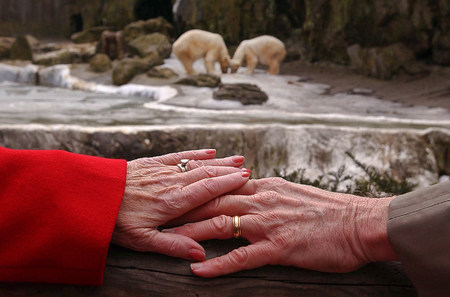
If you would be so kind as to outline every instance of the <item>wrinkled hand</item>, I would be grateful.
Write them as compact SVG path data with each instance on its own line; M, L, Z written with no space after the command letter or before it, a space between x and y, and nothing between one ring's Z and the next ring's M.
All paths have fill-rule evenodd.
M248 180L249 170L237 168L243 164L244 159L241 155L222 159L212 159L215 155L215 150L199 150L172 154L151 158L144 158L128 162L126 186L121 206L119 212L112 240L116 244L139 251L156 252L187 259L202 260L206 257L203 247L193 240L182 235L164 233L158 232L157 227L205 203L214 198L244 185ZM191 159L188 164L189 172L182 173L176 165L182 159Z
M232 238L232 216L237 215L241 216L242 237L246 238L251 244L234 250L226 255L208 260L204 262L190 264L195 275L206 277L213 277L242 270L254 268L268 264L291 265L303 268L328 272L349 272L369 262L395 260L396 256L387 236L388 205L393 198L377 199L364 198L352 195L329 192L312 187L291 183L279 178L269 178L250 181L243 187L232 194L211 201L171 223L176 224L191 222L212 218L207 220L164 231L191 237L198 241L213 239L225 239Z

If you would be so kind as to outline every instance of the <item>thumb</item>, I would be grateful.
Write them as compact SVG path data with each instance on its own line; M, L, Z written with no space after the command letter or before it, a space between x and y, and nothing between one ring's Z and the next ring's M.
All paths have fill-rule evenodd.
M163 254L174 257L186 259L190 260L201 261L205 259L205 252L203 247L198 243L192 239L183 235L166 232L157 232L152 239L152 247L151 251L154 252Z

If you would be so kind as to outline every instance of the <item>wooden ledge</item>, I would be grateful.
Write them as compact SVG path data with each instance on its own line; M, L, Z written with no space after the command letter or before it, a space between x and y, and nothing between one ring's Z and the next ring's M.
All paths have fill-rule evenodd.
M60 296L106 296L110 297L133 296L221 296L284 296L333 297L346 296L371 297L376 296L391 297L417 296L417 293L398 262L380 263L369 264L355 272L343 274L322 273L290 267L280 266L267 266L222 277L211 279L202 279L192 274L189 267L190 262L157 254L135 252L113 245L110 249L107 261L104 283L102 287L45 284L0 284L0 296L43 296L47 297ZM208 258L221 255L245 243L241 241L217 241L203 242Z

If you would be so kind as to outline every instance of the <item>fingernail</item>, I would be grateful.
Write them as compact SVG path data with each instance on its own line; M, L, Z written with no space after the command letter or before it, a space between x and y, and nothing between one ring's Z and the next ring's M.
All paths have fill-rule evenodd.
M243 172L247 172L251 173L251 170L247 168L243 168L241 169Z
M200 270L202 268L203 264L204 263L199 262L201 263L192 263L191 266L191 270Z
M244 161L244 157L242 156L234 156L233 158L232 156L232 161L236 163L242 163Z
M250 172L246 171L245 171L241 173L241 176L245 178L249 177L250 176Z
M204 251L197 249L191 249L188 251L188 255L190 259L197 261L201 261L205 259L205 255Z
M175 229L173 228L169 229L164 229L160 232L167 233L175 233Z
M206 154L215 154L216 150L214 149L208 149L207 151L206 149Z

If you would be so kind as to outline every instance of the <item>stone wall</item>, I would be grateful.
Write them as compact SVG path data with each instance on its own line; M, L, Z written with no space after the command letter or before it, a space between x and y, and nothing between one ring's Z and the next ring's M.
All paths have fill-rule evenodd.
M0 126L0 146L19 149L61 149L79 153L105 157L133 159L160 155L177 151L205 148L216 148L220 157L241 154L246 157L245 167L252 169L252 178L274 176L276 170L284 174L288 174L294 171L305 169L305 177L313 180L321 176L327 177L328 173L336 171L345 164L345 174L354 177L364 176L364 172L351 161L346 152L353 154L359 161L383 171L389 170L394 178L405 177L416 186L426 186L437 182L441 174L450 175L450 164L449 153L450 135L448 129L429 129L425 131L346 128L317 126L290 126L278 125L230 126L226 125L206 127L200 125L184 126L160 126L94 127L26 125L22 126Z

